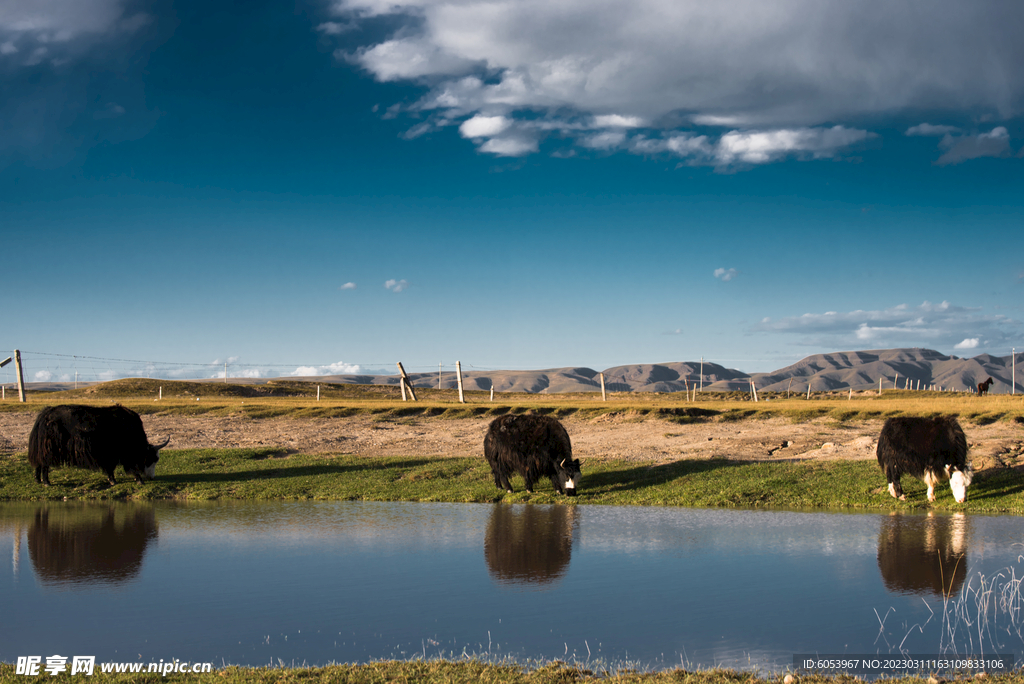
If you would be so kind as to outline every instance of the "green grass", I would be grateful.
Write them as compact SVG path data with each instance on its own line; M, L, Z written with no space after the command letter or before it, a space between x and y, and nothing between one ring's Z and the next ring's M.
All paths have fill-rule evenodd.
M139 486L118 471L119 483L111 488L101 473L65 468L51 470L52 488L35 484L23 454L0 455L0 501L88 499L263 500L284 499L478 502L503 501L561 502L578 504L901 510L966 510L975 512L1024 514L1024 495L1013 470L975 478L965 505L955 504L947 487L938 489L936 503L926 502L922 483L905 476L906 503L888 497L881 473L872 461L750 463L724 460L687 460L661 465L592 460L585 465L581 495L573 499L557 496L546 479L530 494L522 491L522 480L514 478L515 495L497 490L484 459L406 457L372 458L338 455L288 454L278 448L221 450L163 450L156 481ZM769 418L830 421L839 424L898 415L955 414L968 423L985 424L1000 420L1024 425L1024 400L1008 395L980 397L960 394L887 390L880 396L865 392L850 401L844 394L786 397L782 394L764 394L756 404L742 393L702 394L688 403L683 394L615 393L604 403L596 393L553 395L499 393L493 403L486 392L468 392L466 404L458 403L454 390L418 389L419 402L400 402L397 387L323 384L318 402L314 383L284 380L260 386L128 379L65 392L29 394L29 403L0 402L0 411L38 411L42 406L73 402L108 404L117 401L139 412L175 415L208 413L253 418L344 418L365 414L383 423L425 420L453 420L529 412L586 420L612 415L618 420L659 420L679 426L705 421L746 422ZM159 388L163 388L163 401L154 400Z
M49 489L36 483L24 455L0 456L0 501L63 500L347 500L469 502L510 502L707 507L746 507L786 509L939 510L1024 514L1024 483L1011 471L976 478L965 504L957 504L947 488L937 488L935 503L926 501L924 484L910 477L903 478L908 501L900 502L888 495L882 473L872 461L747 462L731 460L682 460L664 464L590 460L584 466L584 481L577 497L559 496L547 478L536 484L534 493L524 492L522 479L513 477L513 495L496 488L484 458L404 457L373 458L347 455L288 454L275 449L163 450L156 479L140 485L117 471L118 484L110 486L102 473L73 468L51 469Z

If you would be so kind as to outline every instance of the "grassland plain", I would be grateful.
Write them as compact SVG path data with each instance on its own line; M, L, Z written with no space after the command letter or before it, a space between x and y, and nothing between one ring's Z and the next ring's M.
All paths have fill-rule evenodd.
M401 402L394 388L330 385L319 388L296 381L261 386L133 380L108 383L70 392L35 394L27 404L10 402L0 405L0 424L6 441L0 444L0 500L169 499L181 500L270 499L571 503L575 504L758 507L794 509L961 510L989 513L1024 513L1024 479L1018 471L1024 460L1024 397L895 391L803 398L767 395L755 404L742 396L700 395L691 402L676 394L624 394L602 403L599 395L504 395L491 402L485 393L470 393L467 404L460 404L452 391L418 390L419 402ZM110 487L101 473L63 467L51 472L52 488L36 485L23 454L33 416L44 405L75 402L107 404L116 401L142 413L151 437L171 435L173 448L163 451L156 481L138 485L119 474L119 484ZM966 504L956 504L946 488L933 504L925 501L923 484L906 477L907 502L898 502L889 497L874 459L872 439L886 416L956 414L966 426L978 475ZM528 411L558 415L570 428L575 451L586 459L584 486L575 500L558 496L544 480L532 494L521 491L522 481L514 479L514 495L497 490L479 450L487 423L496 415ZM607 449L589 441L598 432L606 435ZM181 428L192 420L202 425L183 437ZM974 436L984 433L999 437L979 443ZM640 442L656 444L649 449L633 449Z
M811 400L769 394L756 404L739 395L700 395L690 402L677 395L611 395L608 403L593 395L499 395L492 404L484 393L470 393L465 406L449 391L416 390L421 401L402 403L395 388L321 387L320 402L308 383L283 383L260 391L244 386L146 381L121 381L77 391L32 395L28 403L0 403L0 500L146 500L281 499L453 501L810 509L937 510L1024 514L1024 478L1020 472L1024 399L890 391L881 395L815 395ZM231 683L314 682L461 684L572 684L599 680L611 684L781 684L782 677L729 670L609 671L565 663L497 664L478 661L411 660L311 667L267 668L224 667L209 674L97 674L89 679L104 682L224 682ZM36 484L23 454L32 420L42 406L64 403L108 404L116 401L142 413L151 437L170 435L176 448L163 452L156 480L139 486L118 472L119 484L110 487L102 474L68 467L54 470L50 489ZM957 414L984 464L965 504L956 504L946 488L934 503L925 501L923 484L906 479L907 502L889 498L871 450L860 447L888 415ZM557 495L546 480L531 494L520 491L507 494L496 489L479 451L484 428L495 415L528 411L551 413L570 425L575 447L591 451L580 496L570 499ZM799 684L846 684L863 681L849 676L800 675ZM1024 684L1024 676L1019 669L1012 674L987 676L986 684ZM36 680L15 674L14 665L0 663L0 684ZM586 435L606 429L611 446L602 449ZM652 435L652 446L632 451L624 442ZM885 682L924 684L928 677L893 677ZM305 433L333 430L336 435L312 440ZM366 431L366 440L350 437L357 428ZM70 681L63 672L45 681ZM381 439L401 431L403 439Z

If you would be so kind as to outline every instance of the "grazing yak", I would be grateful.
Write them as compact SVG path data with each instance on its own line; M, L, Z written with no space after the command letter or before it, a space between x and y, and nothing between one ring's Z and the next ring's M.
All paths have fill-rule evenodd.
M30 465L34 467L36 481L46 486L50 485L48 474L51 467L64 465L104 471L111 485L117 484L113 473L120 464L126 473L134 476L139 483L154 477L160 449L169 444L169 439L159 445L149 444L141 419L137 413L122 406L96 407L80 405L60 405L43 409L38 416L30 434L28 457Z
M570 439L566 431L559 421L548 416L528 414L524 415L505 415L492 421L484 440L484 453L493 473L496 486L509 492L514 492L508 478L516 472L524 478L527 492L532 492L534 482L544 476L549 477L556 491L573 497L582 478L579 459L573 461Z
M955 500L962 504L966 498L966 490L972 480L972 471L966 460L968 448L964 432L954 417L939 416L932 418L910 417L893 417L886 421L881 432L877 447L877 461L887 477L889 494L901 500L906 500L899 480L902 474L908 474L923 480L928 487L927 494L929 501L935 501L934 488L942 479L948 479Z
M988 393L991 386L994 382L991 377L985 381L978 384L977 389L978 396L983 396Z

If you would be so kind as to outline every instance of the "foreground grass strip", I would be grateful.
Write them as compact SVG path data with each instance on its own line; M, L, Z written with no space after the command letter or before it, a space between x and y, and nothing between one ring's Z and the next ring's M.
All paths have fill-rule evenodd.
M955 503L948 487L936 488L937 501L927 502L923 483L904 476L907 501L898 502L887 494L883 475L874 461L746 462L727 460L683 460L662 464L591 460L584 466L584 481L578 497L570 498L556 494L547 478L538 483L533 494L524 491L521 478L512 479L517 491L511 495L495 488L489 467L482 458L397 457L373 458L344 455L287 454L276 449L204 449L162 451L156 480L140 485L117 471L118 484L110 487L101 472L62 467L51 471L51 488L37 484L23 454L0 456L0 501L65 500L348 500L447 502L524 502L543 503L799 509L934 510L1024 514L1024 484L1012 470L976 476L964 505Z
M763 677L735 670L717 669L689 671L680 669L655 672L620 670L613 672L555 663L534 667L486 663L476 660L454 662L442 660L412 661L382 661L358 665L332 665L323 667L279 668L226 667L207 674L93 674L87 681L140 684L163 682L216 682L220 684L311 684L342 682L346 684L520 684L574 684L578 682L601 682L607 684L781 684L784 675ZM56 676L44 675L31 678L16 674L12 664L0 664L0 684L31 681L66 682L82 679L63 673ZM865 680L846 675L802 675L798 679L799 684L851 684ZM984 684L1024 684L1024 675L1018 672L986 676ZM928 680L926 675L885 678L885 682L892 684L922 684ZM976 681L966 675L956 679Z

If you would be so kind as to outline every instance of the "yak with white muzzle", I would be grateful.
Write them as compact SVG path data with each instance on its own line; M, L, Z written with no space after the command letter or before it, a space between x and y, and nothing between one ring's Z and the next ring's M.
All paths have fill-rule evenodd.
M526 491L533 492L533 483L542 477L549 477L556 491L574 497L582 479L579 459L573 460L570 439L565 429L558 420L547 416L527 414L502 416L491 422L484 441L485 457L491 468L496 486L509 492L514 492L509 479L515 472L524 478Z
M893 417L886 420L880 435L876 452L878 462L888 481L888 491L895 498L906 500L899 480L902 474L907 474L924 481L928 488L927 495L929 501L935 501L934 487L943 480L948 480L955 500L962 504L966 498L966 491L972 480L972 470L966 459L968 450L966 436L955 418L950 416L938 416L933 418L913 417Z

